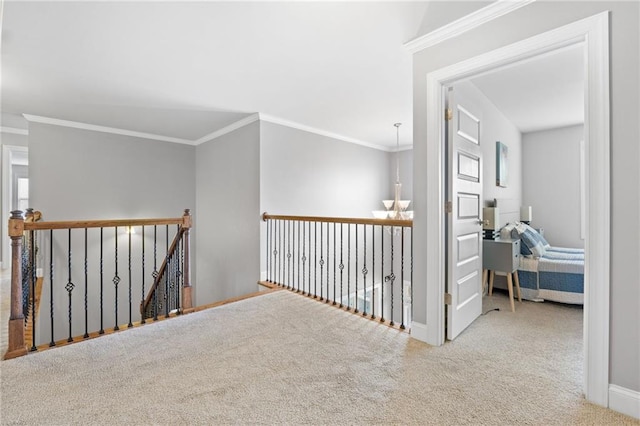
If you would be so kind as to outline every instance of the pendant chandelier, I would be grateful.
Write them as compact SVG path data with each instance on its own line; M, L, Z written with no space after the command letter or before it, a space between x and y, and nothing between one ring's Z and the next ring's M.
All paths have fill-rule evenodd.
M381 210L373 211L374 217L380 219L389 219L406 220L413 219L413 211L406 211L411 201L401 199L401 191L402 185L400 181L399 134L399 128L402 123L395 123L396 131L396 178L394 200L382 200L384 206L386 210Z

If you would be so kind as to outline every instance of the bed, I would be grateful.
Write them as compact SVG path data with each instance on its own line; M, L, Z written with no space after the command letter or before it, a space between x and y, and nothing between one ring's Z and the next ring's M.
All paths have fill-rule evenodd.
M525 224L516 223L511 226L507 225L500 234L512 238L519 238L521 242L521 254L519 263L518 274L521 289L522 297L529 300L540 301L546 300L570 304L584 304L584 250L577 248L552 247L536 230Z

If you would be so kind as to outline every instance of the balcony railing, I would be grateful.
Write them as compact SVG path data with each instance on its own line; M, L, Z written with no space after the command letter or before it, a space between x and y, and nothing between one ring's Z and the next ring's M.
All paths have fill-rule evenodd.
M413 239L413 220L370 219L271 215L265 213L262 218L266 223L266 246L264 250L264 270L263 283L280 286L320 301L402 329L410 328L412 311Z

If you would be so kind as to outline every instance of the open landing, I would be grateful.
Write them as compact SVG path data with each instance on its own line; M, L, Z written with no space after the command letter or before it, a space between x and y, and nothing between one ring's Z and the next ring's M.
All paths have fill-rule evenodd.
M504 308L482 316L456 340L436 349L385 326L283 290L275 292L95 339L25 357L0 362L1 381L2 423L17 424L179 424L508 424L639 424L631 419L585 402L580 394L581 346L581 310L552 304L518 303L515 314ZM496 293L488 302L509 305L506 297Z

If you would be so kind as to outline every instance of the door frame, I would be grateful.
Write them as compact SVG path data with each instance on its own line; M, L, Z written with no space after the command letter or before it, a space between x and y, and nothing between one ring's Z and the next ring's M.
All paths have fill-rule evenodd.
M426 151L427 189L426 233L431 236L426 242L427 252L432 253L427 262L426 304L427 320L425 335L427 343L440 346L445 340L445 256L446 244L444 231L446 218L444 207L446 196L444 189L444 162L446 158L444 131L445 122L444 111L446 87L465 79L525 60L571 45L583 44L585 59L585 116L586 192L585 279L584 310L584 376L583 390L588 401L608 407L609 363L610 260L610 171L609 12L607 11L446 67L427 74L427 107L426 122L428 123ZM599 283L592 287L589 283Z
M11 194L12 192L12 172L13 158L17 153L28 154L28 147L22 146L6 145L2 145L2 198L1 202L2 210L2 223L0 227L2 248L1 269L9 268L10 262L10 250L11 250L7 227L11 208L12 200Z

